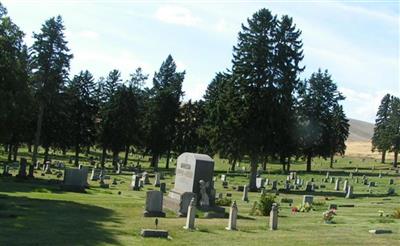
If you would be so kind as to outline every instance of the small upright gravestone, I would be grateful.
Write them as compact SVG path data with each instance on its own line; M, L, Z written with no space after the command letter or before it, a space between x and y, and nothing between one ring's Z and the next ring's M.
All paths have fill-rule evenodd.
M155 176L154 186L157 187L161 186L160 185L160 174L158 173L156 173Z
M276 203L275 202L272 206L272 208L270 214L270 219L269 224L270 230L277 230L278 226L278 208Z
M237 218L238 211L236 201L233 201L233 202L230 209L229 218L228 227L226 227L226 230L236 230Z
M45 171L44 169L45 174L52 174L51 167L51 162L50 161L46 161L45 164Z
M340 180L338 179L336 179L335 184L335 191L339 191L340 184Z
M248 198L248 186L246 185L244 185L243 192L242 200L248 202L249 201Z
M394 183L394 179L389 179L389 185L393 185Z
M226 182L227 181L226 176L225 174L221 174L221 180L222 182Z
M348 186L346 195L345 199L346 198L350 199L353 198L353 186L349 185L351 186Z
M146 207L144 212L144 216L147 217L165 217L165 213L162 211L163 205L163 195L161 191L147 191L146 194Z
M330 177L330 183L334 183L335 179L334 177Z
M304 195L303 198L303 205L307 203L310 205L313 203L313 198L315 198L311 195Z
M344 182L343 187L343 192L347 192L348 186L348 181L347 178Z
M90 180L92 181L96 181L99 180L100 173L101 171L99 169L93 168L91 174Z
M166 191L166 183L160 183L160 191L163 193L167 192Z
M312 182L310 181L308 181L306 185L305 191L307 192L311 192L312 190Z
M265 178L263 178L259 177L261 178L256 178L256 185L257 189L260 189L264 187L265 182Z
M138 191L139 189L140 191L140 185L139 183L140 179L138 175L133 175L132 178L131 186L132 190Z
M277 190L277 182L275 179L273 182L272 180L272 185L271 189L273 190Z
M195 229L194 224L195 226L195 221L196 207L195 198L192 198L189 204L187 213L186 226L185 224L184 229L191 230Z

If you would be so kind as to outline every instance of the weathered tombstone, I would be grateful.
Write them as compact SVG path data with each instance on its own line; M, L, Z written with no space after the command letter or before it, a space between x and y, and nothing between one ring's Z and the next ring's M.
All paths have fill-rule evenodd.
M163 193L167 192L166 191L166 183L160 183L160 187L159 185L160 189L160 191Z
M394 183L394 179L389 179L389 185L393 185Z
M257 189L260 189L264 187L265 179L263 178L256 178L256 185Z
M162 211L163 205L163 196L162 192L158 191L147 191L146 194L146 207L144 213L144 217L165 217L165 213Z
M94 168L93 167L91 174L90 180L92 181L96 181L99 180L99 177L101 173L101 170Z
M226 227L226 230L236 230L237 218L238 211L236 201L233 201L233 202L230 209L229 218L228 227Z
M78 169L66 168L65 171L64 175L64 179L62 187L65 190L83 192L87 186L87 179L88 173L87 169Z
M284 186L285 191L290 191L290 182L286 180Z
M147 172L143 172L142 174L142 178L141 178L143 182L143 184L150 184L150 182L149 177Z
M44 169L45 174L52 174L51 167L51 162L50 161L46 161L45 164L46 164L45 167L45 171Z
M273 182L272 180L272 185L271 189L273 190L277 190L277 182L275 179Z
M348 187L348 182L347 178L344 182L343 187L343 192L345 192L346 194Z
M19 169L18 173L16 177L21 178L26 178L27 175L26 170L27 162L26 158L21 158L20 163Z
M326 174L326 179L329 179L330 175L330 173L328 171Z
M119 163L117 163L117 167L116 174L118 174L118 175L122 173L121 166L121 164Z
M380 178L382 178L382 173L380 172L378 176Z
M140 185L139 183L140 179L138 175L132 175L131 189L136 191L140 190Z
M330 181L328 182L333 183L334 183L335 179L334 177L330 177Z
M312 205L313 201L313 198L315 198L311 195L304 195L303 198L303 205L307 203L310 205Z
M340 180L338 179L336 179L335 184L335 190L338 191L339 191L340 187L339 189L340 185Z
M248 185L244 185L243 193L242 200L248 202L249 201L248 198Z
M270 214L270 220L269 222L270 230L277 230L278 226L278 208L276 203L273 203Z
M161 174L157 173L155 175L154 185L155 187L159 187L160 185L160 175Z
M212 158L207 155L194 153L183 153L177 158L176 173L174 187L165 198L164 203L165 207L177 212L181 216L186 214L189 203L193 197L200 197L200 180L203 180L205 185L205 192L209 198L210 208L214 208L215 200L215 195L214 184L212 180L214 175L214 162Z
M371 182L373 181L369 182L368 187L370 188L371 187L375 187L375 182Z
M351 186L348 186L346 195L345 199L346 198L350 199L353 198L353 186L349 185Z
M196 207L195 198L192 198L190 201L187 211L187 215L186 224L184 227L184 229L186 229L190 230L195 229L194 224L195 226L195 221Z
M312 182L310 181L308 181L306 185L305 191L307 192L311 192L312 190Z
M226 182L227 180L227 179L225 174L221 174L221 180L222 182Z

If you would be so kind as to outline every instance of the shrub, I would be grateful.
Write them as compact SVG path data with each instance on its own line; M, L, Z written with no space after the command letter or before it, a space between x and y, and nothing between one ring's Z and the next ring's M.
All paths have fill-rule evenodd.
M293 199L287 198L282 198L281 201L281 203L293 203Z
M219 199L218 197L215 201L215 204L218 206L230 206L232 204L232 200L230 198L226 197Z
M275 203L275 196L271 195L270 195L265 194L261 195L259 202L257 206L260 213L265 216L269 215L271 211L273 203Z

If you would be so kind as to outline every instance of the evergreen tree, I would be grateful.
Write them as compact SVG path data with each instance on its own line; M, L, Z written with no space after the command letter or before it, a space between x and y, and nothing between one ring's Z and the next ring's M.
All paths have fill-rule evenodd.
M99 81L99 87L97 92L98 96L99 104L99 112L98 131L97 129L98 137L98 141L102 149L101 165L103 169L105 162L106 159L107 149L118 149L118 145L113 147L110 141L114 137L113 132L113 127L115 123L113 118L117 100L117 91L121 84L121 73L115 69L111 71L106 79L102 78ZM113 161L115 164L115 157Z
M394 154L394 156L393 167L397 167L398 161L398 155L400 148L400 98L392 96L390 104L390 110L388 114L387 131L386 129L387 133L386 136L388 137L390 144L390 149Z
M333 163L335 153L336 154L344 155L346 148L345 140L347 140L349 133L349 124L345 114L341 105L334 104L332 112L330 119L327 123L329 128L327 140L330 152L330 167L333 168Z
M176 122L179 115L179 111L182 97L183 96L182 85L184 78L185 72L176 72L176 65L171 55L170 54L162 64L159 71L155 73L153 80L153 87L150 92L150 97L146 104L147 109L146 114L145 130L146 132L146 145L152 156L151 166L156 170L158 167L158 161L161 154L165 153L169 156L172 147L172 143L176 133Z
M24 33L19 28L7 15L7 10L0 4L0 94L1 101L0 106L0 143L7 144L8 154L8 160L11 161L11 156L14 155L13 159L16 160L19 145L24 141L30 141L30 118L34 109L34 105L29 84L29 71L27 47L23 42Z
M70 60L72 57L67 46L67 41L65 40L64 31L65 30L61 16L57 16L46 21L43 25L40 33L32 35L35 40L33 46L31 47L32 55L32 63L34 71L33 75L33 79L35 91L35 96L38 103L38 111L34 147L32 158L32 163L35 163L37 159L37 153L42 131L46 132L59 127L59 126L50 124L42 129L42 125L44 117L51 120L53 117L50 112L49 108L57 103L56 98L63 89L68 75Z
M295 94L298 89L300 82L298 76L305 68L299 65L303 59L302 42L300 38L302 32L297 29L292 19L286 15L281 17L278 23L276 37L276 53L274 63L274 73L276 89L275 96L275 106L272 108L274 117L273 120L273 129L274 149L272 152L278 154L280 160L284 168L287 161L288 165L287 168L289 172L290 164L290 158L296 151L296 126L295 107L296 101Z
M245 136L241 136L241 129L246 126L241 125L241 102L239 92L230 73L217 73L215 77L208 87L205 96L205 108L206 116L203 127L199 129L208 141L212 152L213 153L218 153L223 158L227 158L231 166L231 170L235 170L236 162L241 160L243 156L241 142Z
M247 25L242 25L242 29L239 33L237 46L234 47L233 60L233 77L240 93L241 114L242 136L242 150L249 156L251 168L250 181L250 190L256 190L256 178L258 163L261 157L272 153L274 146L274 108L276 104L276 91L277 89L275 77L275 58L277 42L276 36L277 30L277 19L268 9L261 9L254 14L251 19L247 19Z
M378 151L382 153L381 163L385 163L386 152L390 149L390 145L391 145L389 138L387 135L388 120L391 102L391 98L392 98L390 94L386 94L382 99L376 115L375 125L374 129L374 133L372 139L372 151L378 150Z
M333 114L335 107L339 107L339 102L345 98L337 91L337 87L326 69L323 73L319 68L318 72L312 74L309 80L305 82L300 91L299 124L300 137L299 138L300 152L306 157L307 163L307 171L311 171L311 161L314 156L320 156L326 158L331 156L331 154L336 148L332 147L335 139L332 135L331 121L334 117ZM346 139L346 130L343 130L338 139ZM345 117L342 115L338 117L343 119ZM342 123L338 124L343 127Z
M79 153L83 147L89 147L94 144L95 136L95 118L97 114L98 106L94 93L96 88L92 74L87 70L81 72L73 78L68 85L67 91L69 100L69 111L71 126L72 145L75 150L75 165L78 166L79 162Z

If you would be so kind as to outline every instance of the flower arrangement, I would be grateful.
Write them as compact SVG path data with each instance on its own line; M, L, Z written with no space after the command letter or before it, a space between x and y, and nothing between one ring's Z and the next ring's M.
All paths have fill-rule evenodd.
M336 215L336 210L334 209L330 209L332 210L329 210L323 213L323 219L325 223L332 223L332 221L335 215Z

